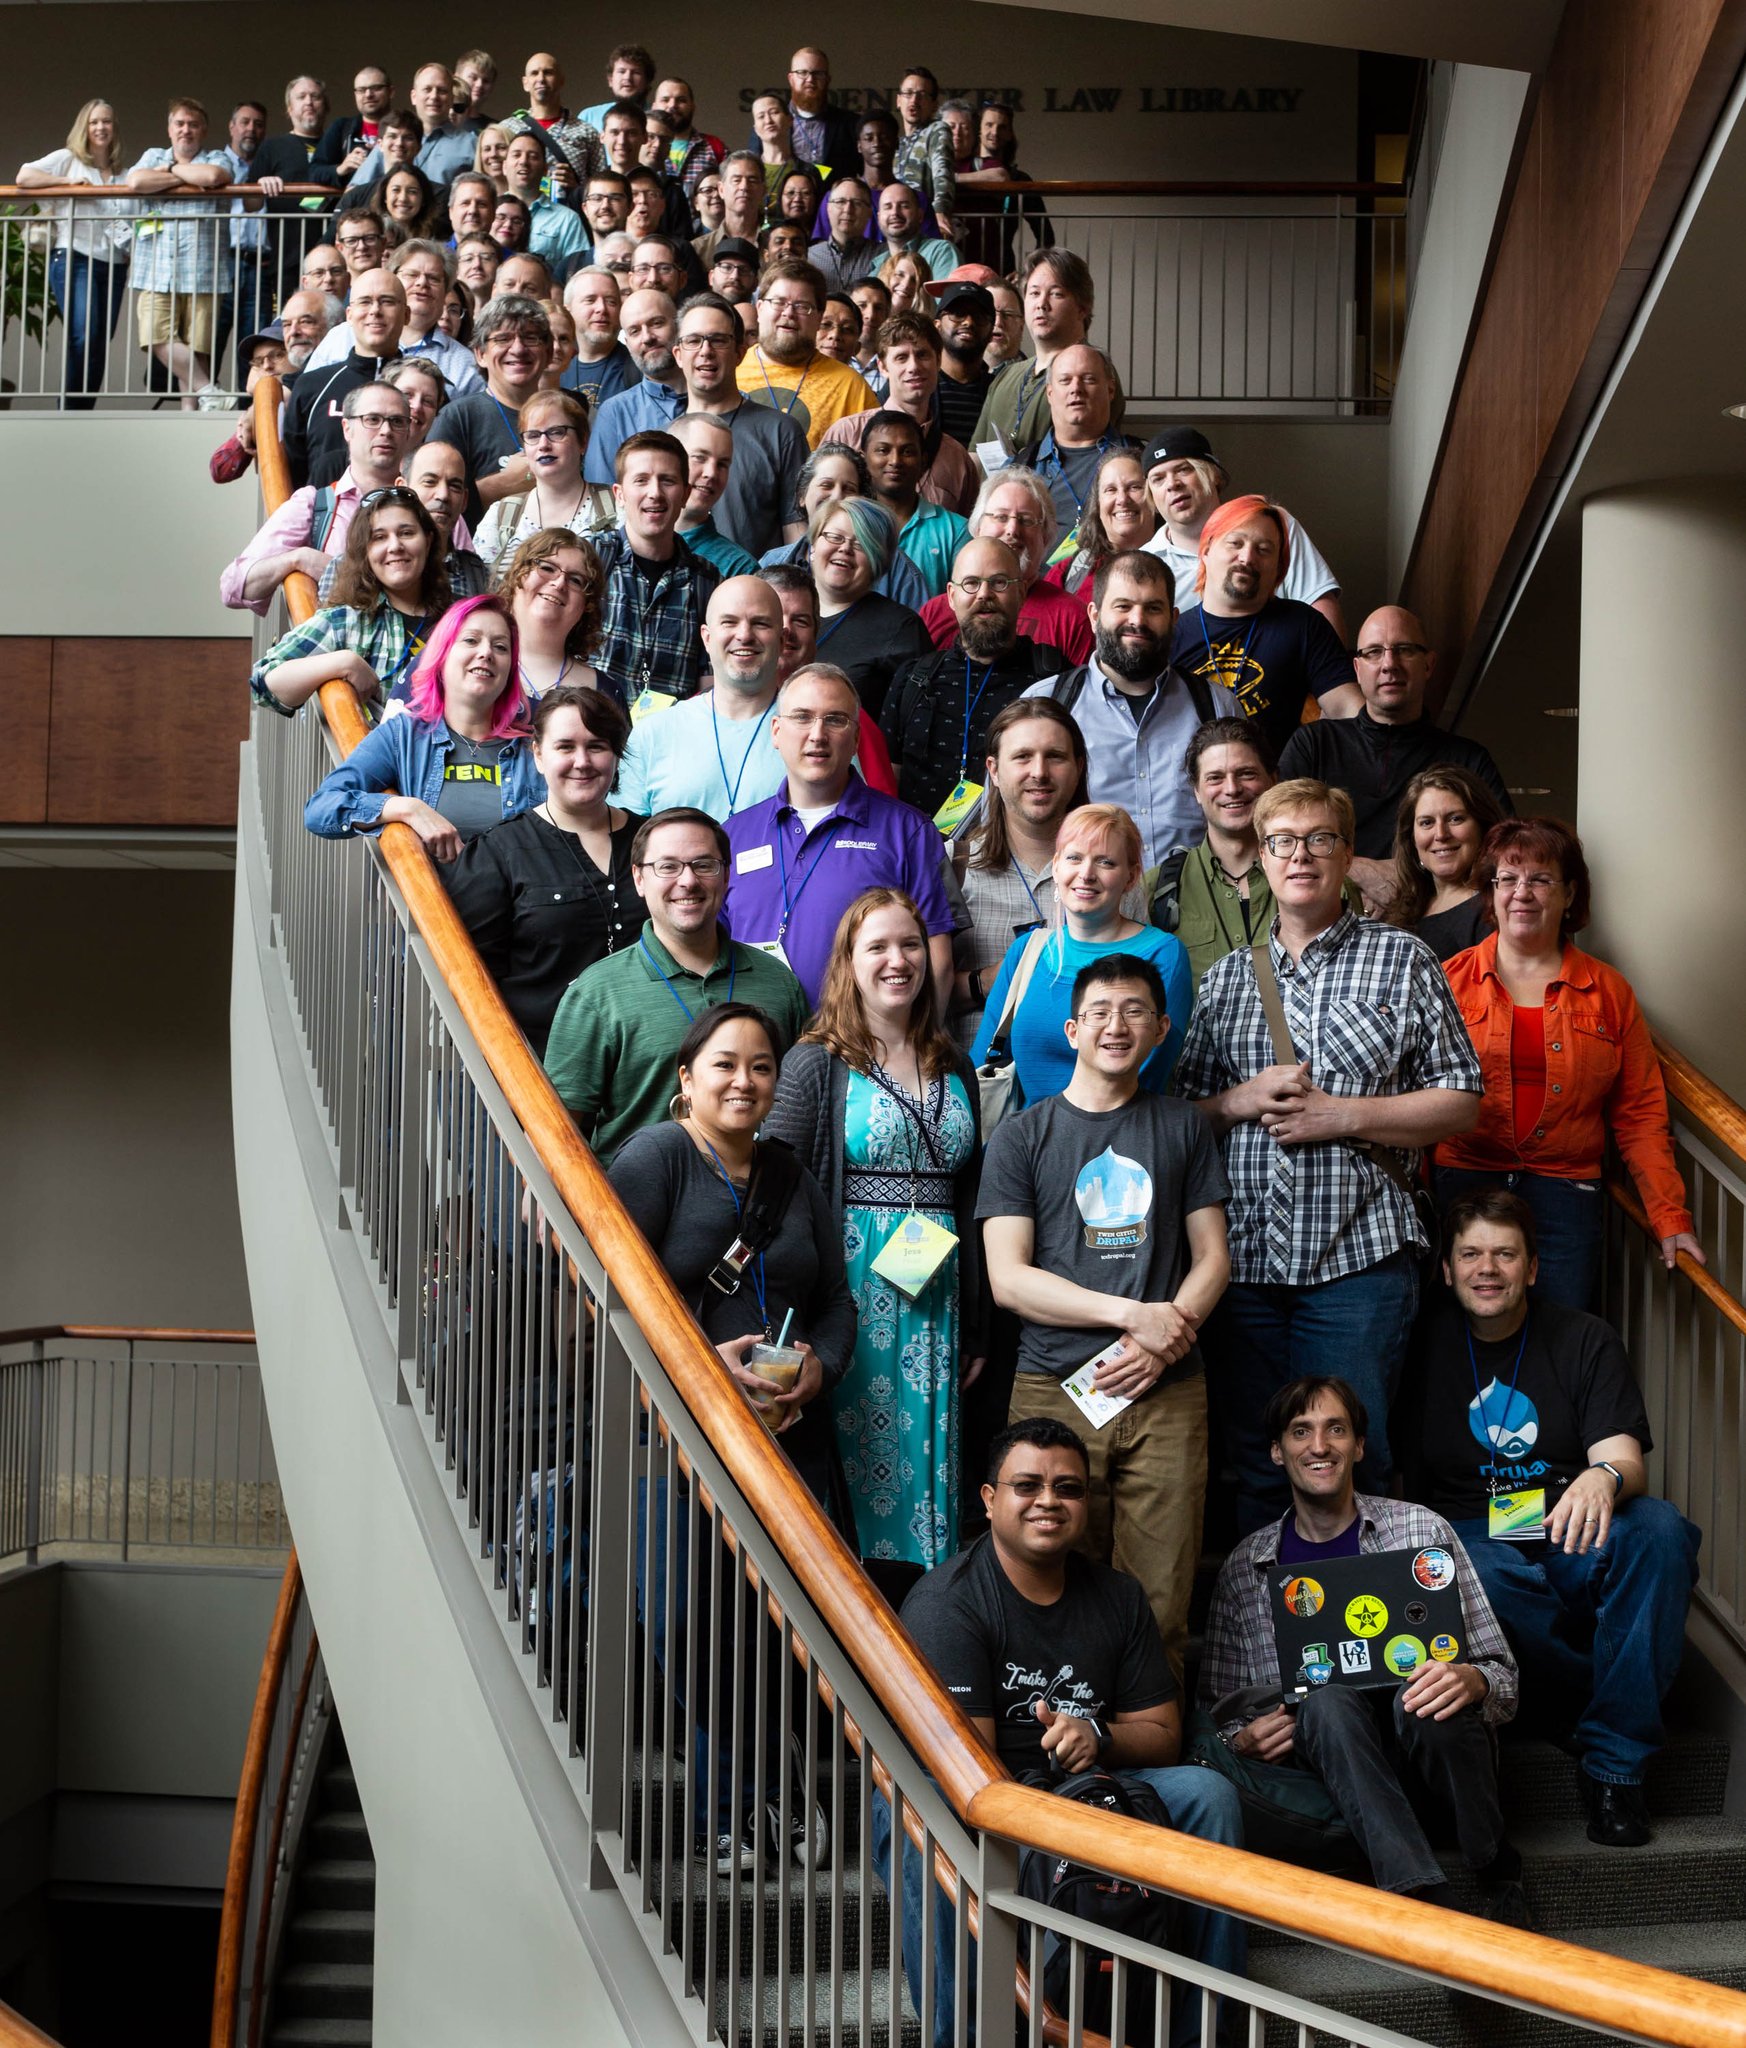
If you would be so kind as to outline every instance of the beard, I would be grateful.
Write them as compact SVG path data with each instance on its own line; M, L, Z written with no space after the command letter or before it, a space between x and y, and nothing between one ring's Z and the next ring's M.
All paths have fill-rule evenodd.
M1096 655L1100 666L1110 677L1136 683L1153 681L1166 666L1168 643L1164 637L1147 631L1141 642L1127 641L1099 627L1096 634Z
M286 343L286 354L290 369L294 372L300 372L307 364L315 349L316 343L298 344Z
M987 613L975 612L960 624L959 636L966 653L976 661L987 662L1011 650L1017 639L1016 626L1002 613Z
M797 333L791 333L785 330L777 330L769 337L760 336L759 344L765 356L776 363L786 366L795 366L809 361L815 351L815 342Z
M638 367L646 377L658 380L664 379L672 373L676 359L672 350L655 347L642 354L634 357Z

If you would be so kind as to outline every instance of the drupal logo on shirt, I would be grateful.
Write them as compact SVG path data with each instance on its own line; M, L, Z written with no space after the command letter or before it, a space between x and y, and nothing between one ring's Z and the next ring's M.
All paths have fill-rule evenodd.
M1539 1420L1536 1406L1518 1390L1504 1391L1495 1376L1478 1399L1468 1404L1469 1427L1476 1440L1503 1462L1512 1463L1526 1459L1538 1441Z
M1140 1163L1107 1148L1082 1168L1075 1181L1075 1200L1085 1224L1084 1240L1091 1249L1133 1249L1145 1243L1154 1190L1153 1179Z

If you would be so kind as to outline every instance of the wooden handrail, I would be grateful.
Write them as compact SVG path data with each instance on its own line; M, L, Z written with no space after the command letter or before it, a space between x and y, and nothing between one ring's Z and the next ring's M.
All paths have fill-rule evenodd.
M52 2038L38 2029L10 2006L0 2002L0 2048L61 2048Z
M1398 183L1350 181L1121 180L1023 180L961 188L966 195L1017 193L1063 196L1112 196L1305 198L1330 197L1405 199L1408 187ZM29 188L0 184L0 202L102 197L106 200L132 192L124 183L109 186L61 185ZM288 183L283 189L287 196L339 197L338 187ZM259 195L258 185L212 187L198 196L216 198ZM155 194L136 193L143 209L148 210Z
M302 1587L299 1559L294 1548L286 1565L258 1681L234 1812L223 1903L209 2048L234 2048L248 1892L257 1835L260 1802L278 1695L289 1654Z
M1483 1992L1555 1982L1560 2012L1608 2032L1631 2031L1682 2048L1746 2048L1746 1996L1646 1966L1571 1949L1540 1936L1384 1896L1362 1886L1068 1805L1014 1784L912 1643L753 1412L651 1250L629 1219L510 1015L416 834L393 823L376 835L381 853L436 968L569 1215L612 1276L614 1287L755 1515L836 1640L848 1647L900 1736L925 1764L952 1810L971 1825L1051 1847L1059 1843L1083 1860L1290 1932L1309 1930L1342 1948ZM258 463L269 513L289 495L289 477L278 438L279 381L266 377L254 392ZM353 690L336 680L321 689L320 707L342 751L349 754L367 729ZM311 579L294 574L285 585L293 618L306 619L316 603Z
M312 1629L288 1720L286 1739L263 1864L267 1876L257 1902L256 1935L252 1963L247 2048L259 2048L264 2009L265 1978L274 1893L272 1875L277 1868L289 1812L290 1797L298 1755L298 1733L303 1723L319 1650L318 1640Z
M53 1325L28 1327L0 1332L0 1345L61 1338L91 1341L134 1342L163 1342L254 1345L256 1339L254 1330L220 1330L187 1328L86 1325Z
M1701 1296L1739 1332L1746 1336L1746 1307L1709 1272L1682 1249L1676 1255L1676 1268L1694 1286ZM1607 1182L1608 1190L1615 1203L1658 1249L1661 1241L1631 1183L1622 1175L1610 1174Z
M1746 1110L1716 1085L1660 1034L1652 1034L1668 1095L1685 1109L1710 1137L1741 1160L1746 1162Z
M135 191L123 181L110 185L74 184L31 187L0 185L0 203L15 201L29 202L73 198L113 200L118 197L137 198L142 211L150 211L154 202L166 198L166 194ZM257 184L205 188L185 196L212 199L254 196L263 197ZM282 188L285 195L295 197L319 196L338 199L341 188L315 184L287 184Z

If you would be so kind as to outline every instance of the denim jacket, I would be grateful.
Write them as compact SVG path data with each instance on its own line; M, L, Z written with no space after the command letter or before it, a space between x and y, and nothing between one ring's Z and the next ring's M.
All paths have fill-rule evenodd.
M380 829L385 802L394 793L415 797L437 810L453 736L443 719L428 723L404 714L370 730L349 758L330 772L305 805L305 824L316 835L337 838ZM502 771L503 819L511 819L542 801L547 791L542 777L534 766L528 737L511 735L503 740L497 757Z

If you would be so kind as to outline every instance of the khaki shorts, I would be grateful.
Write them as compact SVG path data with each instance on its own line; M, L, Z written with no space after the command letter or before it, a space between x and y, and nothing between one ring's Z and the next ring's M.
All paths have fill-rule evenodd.
M196 354L211 355L215 328L215 300L212 293L175 293L144 291L137 294L138 345L148 348L178 340L187 344Z

